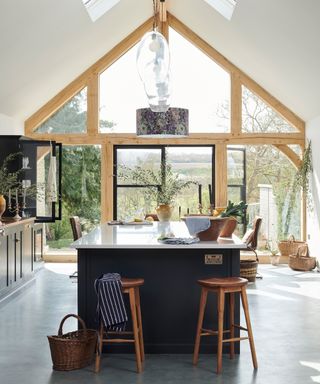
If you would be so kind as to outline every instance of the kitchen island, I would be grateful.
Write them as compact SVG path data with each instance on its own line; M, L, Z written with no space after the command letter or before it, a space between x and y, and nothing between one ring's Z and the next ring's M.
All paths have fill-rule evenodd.
M192 353L193 349L198 313L200 294L200 288L196 282L199 278L238 276L240 271L240 250L247 247L234 235L232 239L220 238L216 241L203 242L187 245L171 245L160 243L157 238L162 235L174 235L178 237L191 237L184 222L173 222L167 223L155 222L151 225L113 225L103 224L72 244L78 251L78 313L85 321L89 328L96 328L96 297L94 289L94 280L102 274L110 272L117 272L124 277L135 278L139 277L144 278L145 282L140 291L142 311L144 339L146 353ZM216 298L209 294L207 311L204 325L210 327L216 327L216 317L214 309L216 305ZM210 338L204 338L202 344L202 352L214 352L214 341ZM235 321L239 322L239 303L237 299ZM131 351L133 347L124 348L122 345L118 351ZM228 311L226 311L226 321L228 321Z

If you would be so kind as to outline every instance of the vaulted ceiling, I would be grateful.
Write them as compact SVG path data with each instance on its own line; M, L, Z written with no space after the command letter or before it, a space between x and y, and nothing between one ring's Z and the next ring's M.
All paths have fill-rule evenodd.
M82 0L57 1L53 0L1 0L0 8L0 113L21 119L26 119L88 67L152 15L152 0L123 0L93 24L82 4ZM320 114L320 46L318 41L320 34L320 0L239 0L231 22L225 19L203 0L167 0L168 10L241 69L306 121Z

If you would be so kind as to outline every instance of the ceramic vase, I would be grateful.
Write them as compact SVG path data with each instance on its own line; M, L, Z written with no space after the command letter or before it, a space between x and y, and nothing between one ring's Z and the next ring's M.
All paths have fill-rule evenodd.
M3 195L0 195L0 225L1 223L1 218L6 209L6 201Z
M157 214L159 221L170 221L173 211L173 207L171 205L167 204L159 204L159 205L156 209Z

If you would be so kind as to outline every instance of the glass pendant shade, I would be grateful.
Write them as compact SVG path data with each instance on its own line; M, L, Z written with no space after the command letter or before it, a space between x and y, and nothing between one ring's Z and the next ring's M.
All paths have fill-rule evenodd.
M188 109L178 108L169 108L167 112L154 112L149 108L143 108L137 110L136 120L137 124L136 127L138 136L159 137L163 136L167 138L180 136L181 137L188 136L189 132L189 113Z
M151 110L157 112L166 112L170 106L169 99L170 95L169 84L170 53L168 44L164 36L158 32L153 31L144 35L139 45L137 53L137 66L139 75L144 85L145 90Z

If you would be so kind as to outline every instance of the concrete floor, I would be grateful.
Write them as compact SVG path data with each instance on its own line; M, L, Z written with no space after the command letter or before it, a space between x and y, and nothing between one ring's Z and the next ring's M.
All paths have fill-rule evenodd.
M23 293L0 305L0 384L33 384L94 383L125 384L129 383L146 384L210 383L247 384L295 384L320 383L320 333L318 329L320 322L320 274L295 272L283 266L275 267L267 265L258 267L264 278L251 285L248 290L251 315L259 365L259 369L255 372L252 367L250 352L246 341L241 343L242 350L241 355L231 362L226 355L223 361L223 373L219 376L215 374L215 356L201 355L198 367L193 367L191 355L147 355L144 372L139 375L135 373L134 355L114 355L103 358L101 374L94 374L91 367L81 370L69 372L52 372L50 354L46 336L56 333L60 321L65 314L76 312L76 294L77 284L67 277L76 269L73 264L47 264L45 269L38 273L36 281L25 288ZM65 331L75 329L75 323L71 321L65 326Z

